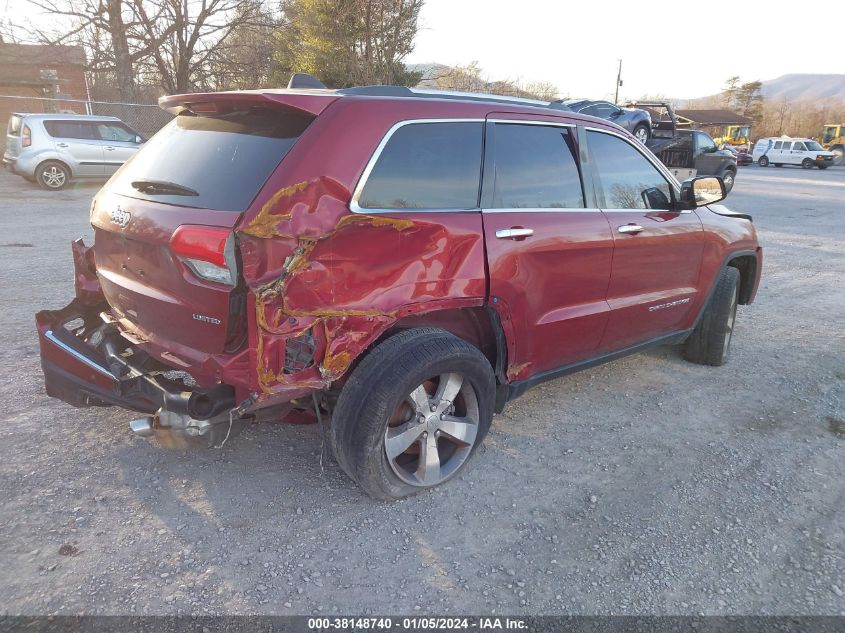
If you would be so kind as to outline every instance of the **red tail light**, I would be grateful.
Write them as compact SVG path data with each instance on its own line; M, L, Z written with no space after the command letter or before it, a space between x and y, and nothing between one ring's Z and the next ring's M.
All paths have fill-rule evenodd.
M234 236L230 229L197 225L182 225L175 230L170 241L171 250L198 276L204 279L233 286L237 285L237 273L234 252Z
M22 128L22 144L21 142L22 147L30 147L32 143L31 131L28 125L24 125Z

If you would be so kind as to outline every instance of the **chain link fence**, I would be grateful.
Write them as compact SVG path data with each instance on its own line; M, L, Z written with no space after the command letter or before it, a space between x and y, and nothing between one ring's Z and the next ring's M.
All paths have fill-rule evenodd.
M148 139L174 117L156 105L148 104L134 104L52 98L27 97L0 95L0 125L4 128L12 112L82 114L117 117ZM5 149L5 132L0 137L0 149Z

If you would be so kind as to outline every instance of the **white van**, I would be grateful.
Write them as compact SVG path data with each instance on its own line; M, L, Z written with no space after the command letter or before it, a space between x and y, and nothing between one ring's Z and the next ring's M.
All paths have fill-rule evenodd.
M820 169L824 169L833 164L835 156L834 152L827 151L815 140L804 138L784 137L761 138L755 145L751 157L762 167L767 167L772 164L779 168L785 165L799 165L806 169L816 166Z

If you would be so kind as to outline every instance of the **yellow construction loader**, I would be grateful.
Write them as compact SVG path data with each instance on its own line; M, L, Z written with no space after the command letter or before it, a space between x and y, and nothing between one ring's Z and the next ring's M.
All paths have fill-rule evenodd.
M833 152L837 155L834 159L834 165L841 165L845 164L845 123L840 124L825 124L821 137L821 145L826 149Z
M723 135L713 139L718 147L723 147L727 145L732 147L745 149L746 151L750 150L750 127L741 125L725 126Z

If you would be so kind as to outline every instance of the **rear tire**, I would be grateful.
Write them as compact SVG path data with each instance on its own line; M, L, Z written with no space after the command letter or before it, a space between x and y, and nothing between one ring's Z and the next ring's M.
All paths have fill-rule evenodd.
M37 167L36 172L36 179L38 183L42 188L53 191L61 190L69 183L71 176L70 169L64 164L58 161L46 161Z
M686 359L694 363L715 366L722 366L727 358L735 322L739 291L739 271L735 268L728 266L720 274L715 290L696 327L685 343L683 352Z
M845 162L845 149L840 147L836 147L831 150L835 155L833 160L833 164L837 166L842 166Z
M725 171L722 177L725 187L726 193L729 193L732 189L735 183L735 177L737 173L730 169Z
M807 169L812 169L813 165L813 161L809 158L805 158L802 162L801 164L802 168Z
M332 418L332 445L341 468L372 497L383 500L399 499L438 485L453 477L462 470L488 431L493 415L495 396L495 380L489 361L476 347L445 331L433 328L418 328L400 332L384 341L371 351L353 371L343 388Z
M769 159L765 156L761 156L758 160L758 165L761 167L768 167L770 163L769 164Z

